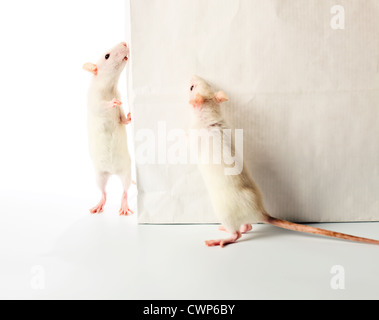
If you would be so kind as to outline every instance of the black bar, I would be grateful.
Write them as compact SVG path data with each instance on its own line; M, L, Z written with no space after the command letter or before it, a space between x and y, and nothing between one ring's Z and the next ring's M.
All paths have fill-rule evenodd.
M238 319L252 311L252 301L133 301L129 308L135 319L155 319L159 318L164 319L195 319L200 317L203 318L215 318L225 319L234 318Z

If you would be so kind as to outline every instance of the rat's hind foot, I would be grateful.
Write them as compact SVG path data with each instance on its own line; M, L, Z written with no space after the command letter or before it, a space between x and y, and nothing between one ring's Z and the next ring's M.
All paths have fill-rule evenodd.
M228 239L218 240L214 240L206 241L206 245L209 247L219 246L223 249L226 245L235 243L238 239L240 239L242 235L241 234L240 232L236 232L232 237Z
M91 209L90 210L91 213L94 214L98 214L103 212L106 201L106 196L104 193L103 196L101 200L98 205Z
M241 234L244 234L252 230L252 225L246 224L248 225L243 225L240 230ZM224 226L220 226L219 229L219 231L228 232L228 231Z
M243 225L240 230L241 233L244 234L252 230L253 228L251 224L246 224L248 225Z
M132 215L135 213L127 206L122 206L119 212L120 216L127 216Z
M226 228L225 227L221 225L221 227L220 225L218 229L220 230L218 231L228 232Z
M120 216L125 216L132 215L135 213L129 208L127 195L126 191L123 196L121 207L120 211L119 212Z

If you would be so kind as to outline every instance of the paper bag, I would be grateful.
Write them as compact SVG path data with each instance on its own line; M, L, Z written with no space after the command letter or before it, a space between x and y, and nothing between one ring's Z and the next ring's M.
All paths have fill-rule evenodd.
M189 81L194 74L203 77L217 89L226 91L231 101L223 106L225 117L234 129L244 129L244 161L262 191L267 211L275 217L301 222L378 221L379 216L379 3L375 0L368 0L363 3L353 0L337 1L299 0L130 0L130 25L131 61L128 92L133 114L137 177L139 192L139 223L211 223L218 222L197 166L192 163L176 163L167 155L184 141L180 132L188 130L191 107L188 102Z

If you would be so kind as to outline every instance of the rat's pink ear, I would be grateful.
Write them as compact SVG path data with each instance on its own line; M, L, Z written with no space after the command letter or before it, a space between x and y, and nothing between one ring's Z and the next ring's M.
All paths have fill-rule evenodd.
M91 63L87 63L83 65L83 69L94 74L95 75L97 75L98 69L96 65Z
M227 102L229 99L226 94L222 91L220 91L215 94L215 100L219 103Z
M205 101L203 97L199 94L196 94L196 95L195 99L191 100L190 103L194 107L200 107Z

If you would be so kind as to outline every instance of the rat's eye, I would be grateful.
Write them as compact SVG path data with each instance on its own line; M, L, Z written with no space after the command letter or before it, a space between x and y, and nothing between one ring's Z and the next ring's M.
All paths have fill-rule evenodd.
M192 85L190 89L192 92L194 88L194 85Z
M110 54L107 54L105 57L106 60L108 60L110 56Z

